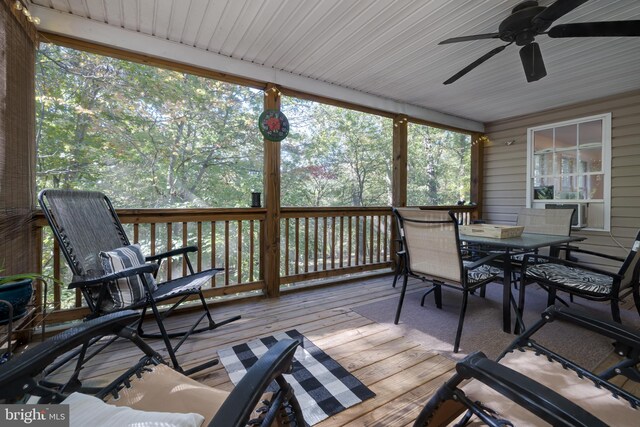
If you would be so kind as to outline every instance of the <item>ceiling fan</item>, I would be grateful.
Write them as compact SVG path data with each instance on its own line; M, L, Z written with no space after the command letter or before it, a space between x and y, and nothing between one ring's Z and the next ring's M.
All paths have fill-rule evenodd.
M547 75L539 44L534 41L536 36L545 34L553 38L580 37L601 37L640 36L640 20L579 23L557 25L549 29L553 22L589 0L557 0L549 6L539 6L538 1L523 1L513 8L511 14L500 23L497 33L480 34L451 38L438 43L445 44L483 39L499 39L508 43L490 51L467 66L444 82L445 85L451 84L513 43L521 47L520 52L521 60L528 83L536 81Z

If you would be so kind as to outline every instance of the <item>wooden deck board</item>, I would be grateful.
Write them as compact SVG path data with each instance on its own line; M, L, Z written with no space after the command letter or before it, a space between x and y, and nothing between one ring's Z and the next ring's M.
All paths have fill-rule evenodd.
M290 329L296 329L337 361L376 393L376 397L348 409L318 424L319 427L349 426L406 426L411 424L430 396L453 372L454 362L402 336L401 332L392 325L376 323L354 312L351 308L385 299L398 299L399 289L391 287L391 276L331 287L282 294L279 298L254 300L218 307L214 305L212 312L216 320L238 314L242 315L242 320L223 326L219 329L191 337L178 352L179 359L186 369L217 356L217 350ZM126 342L113 346L88 364L84 372L85 377L113 377L138 360L140 354ZM197 380L214 387L231 390L233 386L223 366L219 364L195 376ZM176 330L191 324L198 313L171 316L167 321L169 330ZM163 352L163 343L159 340L148 341L153 347ZM411 282L407 292L417 292L423 288L418 284ZM638 393L638 386L622 383L626 387L635 387L632 391Z

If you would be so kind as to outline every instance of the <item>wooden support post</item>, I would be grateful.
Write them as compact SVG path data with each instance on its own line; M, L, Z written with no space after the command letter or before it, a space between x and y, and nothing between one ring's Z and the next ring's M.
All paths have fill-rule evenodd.
M406 116L397 116L394 118L393 139L393 164L392 187L392 205L395 207L403 207L407 205L407 173L408 135L408 120ZM395 226L395 218L391 218L391 240L392 256L395 266L397 266L398 260L395 252L398 247L395 243L397 239L397 230Z
M406 116L397 116L394 118L393 141L393 166L392 189L392 203L394 207L403 207L407 205L407 161L408 145L407 141L408 133L408 121Z
M280 293L280 203L281 181L280 176L281 150L281 143L264 139L264 157L263 186L266 214L262 246L264 253L264 261L263 268L266 296L271 297L277 297ZM280 92L276 85L268 83L265 93L264 108L280 110Z
M484 142L486 139L485 135L478 133L473 133L471 136L472 143L471 150L471 178L470 201L476 204L477 208L473 214L471 219L478 219L482 217L483 213L483 189L484 167Z

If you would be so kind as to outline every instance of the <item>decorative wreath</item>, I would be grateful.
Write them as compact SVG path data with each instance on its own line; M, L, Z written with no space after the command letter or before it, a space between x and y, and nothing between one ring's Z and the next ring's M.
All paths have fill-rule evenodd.
M289 132L289 122L285 115L280 110L266 110L259 116L259 128L265 139L272 141L281 141L286 138Z

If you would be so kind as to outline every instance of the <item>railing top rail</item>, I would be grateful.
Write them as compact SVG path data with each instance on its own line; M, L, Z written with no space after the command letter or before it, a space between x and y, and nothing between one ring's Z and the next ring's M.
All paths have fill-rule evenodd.
M134 209L116 209L118 215L123 223L135 223L154 222L158 223L175 222L184 222L238 220L260 220L265 218L266 208L176 208L148 209L136 208ZM284 218L290 218L298 216L304 217L323 216L376 215L387 215L391 213L391 207L385 206L356 207L351 206L343 207L283 207L280 212ZM452 205L448 206L411 206L426 209L460 211L469 212L475 210L477 206L465 205ZM38 209L34 211L33 218L36 226L40 227L48 225L42 211Z
M189 222L223 220L239 220L264 219L267 210L263 208L185 208L170 209L164 208L162 209L115 209L122 223L138 223L153 222L157 223L172 222ZM36 226L46 226L47 223L42 210L35 210L33 216Z

